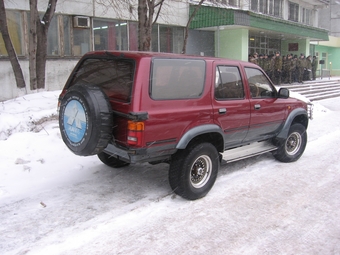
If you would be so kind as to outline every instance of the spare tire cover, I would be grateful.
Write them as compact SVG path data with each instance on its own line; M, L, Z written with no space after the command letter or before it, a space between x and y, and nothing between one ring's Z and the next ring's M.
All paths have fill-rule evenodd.
M104 92L99 87L92 85L75 85L69 89L61 100L59 115L59 125L63 141L71 151L77 155L85 156L98 154L107 146L112 137L113 118L111 111L111 107L108 99Z

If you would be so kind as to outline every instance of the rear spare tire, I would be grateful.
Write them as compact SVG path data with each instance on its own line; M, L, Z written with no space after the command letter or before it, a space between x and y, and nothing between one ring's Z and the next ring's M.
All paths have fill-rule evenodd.
M105 94L99 87L92 85L75 85L69 89L61 100L59 115L59 124L62 138L64 142L71 151L77 155L85 156L98 154L107 146L112 137L113 119L109 102Z

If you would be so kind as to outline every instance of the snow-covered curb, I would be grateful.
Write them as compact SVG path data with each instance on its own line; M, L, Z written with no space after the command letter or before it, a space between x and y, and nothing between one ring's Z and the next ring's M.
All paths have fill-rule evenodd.
M57 119L57 106L60 90L57 91L41 92L33 94L30 94L0 103L0 140L6 140L11 134L19 132L39 132L43 127L43 123L48 121Z

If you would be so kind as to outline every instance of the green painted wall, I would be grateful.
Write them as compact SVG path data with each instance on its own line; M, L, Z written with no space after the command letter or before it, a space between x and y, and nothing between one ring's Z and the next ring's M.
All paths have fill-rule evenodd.
M238 60L248 61L248 29L231 29L229 30L220 30L215 33L215 48L219 58L220 57Z
M294 55L300 56L301 52L302 53L306 56L310 55L310 43L309 39L301 39L299 40L282 40L281 43L281 55L288 55L286 54L291 53ZM298 43L298 50L296 51L289 51L289 44L291 43Z
M319 53L319 58L321 58L322 54L323 53L327 53L326 65L323 65L323 69L326 69L331 70L331 75L334 76L340 76L340 48L336 47L330 47L326 46L316 45L315 47L315 51Z

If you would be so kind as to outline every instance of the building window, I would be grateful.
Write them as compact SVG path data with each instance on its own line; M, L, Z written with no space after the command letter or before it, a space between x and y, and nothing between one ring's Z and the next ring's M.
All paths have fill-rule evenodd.
M127 22L123 22L110 20L111 21L105 20L94 20L93 22L94 50L127 50L128 46L127 39Z
M282 0L251 0L250 5L251 3L250 9L255 12L259 12L265 14L267 14L278 17L282 17Z
M302 18L301 22L308 25L312 25L312 11L308 9L304 8L302 8Z
M278 17L282 17L282 0L269 0L269 9L268 13L271 15Z
M235 7L239 7L239 0L229 0L229 5Z
M278 39L273 39L263 36L256 36L250 35L249 38L249 46L248 50L249 54L254 54L255 52L259 54L272 54L281 49L281 41Z
M56 15L54 15L53 19L52 19L48 30L47 43L47 55L50 56L60 55L59 40L60 36L58 30L59 32L58 25L58 16Z
M152 51L155 52L179 53L181 53L183 47L184 35L184 29L180 27L163 26L161 25L155 24L152 28Z
M24 50L23 44L24 40L23 39L23 31L22 14L21 12L13 11L6 11L8 29L12 42L12 43L17 55L23 55L25 54L23 48ZM2 37L0 32L0 56L8 56L8 54Z
M159 30L160 52L175 53L180 53L182 49L183 43L184 38L183 29L181 28L166 26L161 26L160 24L159 29Z
M219 3L231 6L238 7L239 7L239 0L209 0L209 2L215 3Z
M81 56L88 52L91 49L90 44L90 29L77 28L73 28L73 55L76 56Z
M129 39L129 43L128 47L130 51L137 51L138 49L138 23L136 22L129 22L128 25Z
M289 7L288 20L298 22L299 20L299 5L295 3L289 2Z
M50 24L47 37L47 57L53 57L74 56L79 57L92 50L123 50L138 51L138 22L131 22L115 20L93 19L92 24L90 17L55 14ZM184 27L164 26L157 24L153 26L152 35L152 51L161 52L179 53L182 51L184 38ZM28 47L25 43L25 38L24 31L29 31L30 12L7 11L7 19L10 36L15 49L18 56L24 56ZM8 56L4 42L0 32L0 56ZM28 25L28 29L23 28Z
M279 17L283 16L282 15L282 0L274 0L274 16Z
M259 3L259 12L264 14L268 14L268 0L260 0Z
M258 0L251 0L251 4L250 9L255 12L258 12Z
M61 46L62 55L69 56L71 56L72 52L71 51L71 24L70 17L68 16L62 16L62 27L61 32L62 30L61 40L62 44L61 42L62 48Z

